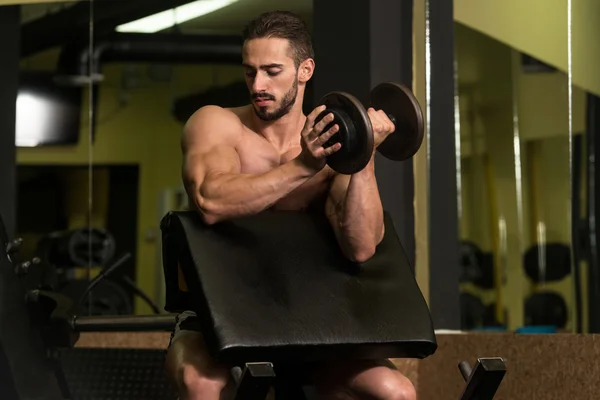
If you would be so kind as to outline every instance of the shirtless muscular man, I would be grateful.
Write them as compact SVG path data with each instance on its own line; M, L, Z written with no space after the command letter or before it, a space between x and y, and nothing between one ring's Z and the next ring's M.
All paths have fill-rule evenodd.
M336 131L337 125L323 133L325 126L333 120L331 114L315 125L314 120L325 108L319 107L306 116L301 112L305 88L316 68L310 35L303 21L292 13L279 11L266 13L251 21L244 30L243 65L251 103L243 107L227 109L216 106L204 106L191 116L184 129L182 140L183 163L182 176L190 201L208 225L224 220L257 213L270 208L290 210L321 207L329 219L343 253L351 260L361 262L371 258L384 233L383 212L374 171L374 153L366 168L352 175L340 175L326 165L326 157L341 148L340 143L327 148L322 147ZM187 311L180 315L167 353L166 372L180 393L180 399L215 400L228 398L231 392L230 366L214 364L207 352L193 312ZM416 398L414 385L387 360L321 365L315 373L317 393L324 399L352 399L411 400ZM394 130L394 126L385 113L367 109L373 126L375 148Z

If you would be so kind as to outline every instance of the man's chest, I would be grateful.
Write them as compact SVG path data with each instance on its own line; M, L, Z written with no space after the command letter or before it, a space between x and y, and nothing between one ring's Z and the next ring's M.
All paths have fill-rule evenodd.
M329 189L332 173L328 166L302 184L294 189L287 195L279 200L272 208L280 210L303 210L314 206L318 206L323 202L327 195ZM241 165L241 172L248 174L263 174L293 160L300 154L301 150L300 146L280 154L270 146L262 146L258 143L253 146L248 146L242 149L238 149Z

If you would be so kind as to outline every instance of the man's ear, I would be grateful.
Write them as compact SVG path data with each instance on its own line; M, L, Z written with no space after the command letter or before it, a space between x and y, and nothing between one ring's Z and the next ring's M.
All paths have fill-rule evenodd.
M313 59L309 58L305 60L299 65L299 68L298 79L300 83L304 83L308 82L311 78L314 72L315 64Z

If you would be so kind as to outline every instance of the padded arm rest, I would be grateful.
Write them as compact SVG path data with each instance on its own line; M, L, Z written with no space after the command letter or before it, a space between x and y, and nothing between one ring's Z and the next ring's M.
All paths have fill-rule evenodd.
M210 226L204 225L198 214L191 211L167 213L162 222L164 266L169 310L188 308L197 312L209 350L217 361L235 364L254 361L306 362L330 359L385 358L409 357L422 358L431 355L437 347L430 315L389 216L385 214L386 234L374 257L360 265L353 264L342 255L329 222L324 215L303 212L271 211ZM182 290L177 278L179 267L185 279L188 292Z

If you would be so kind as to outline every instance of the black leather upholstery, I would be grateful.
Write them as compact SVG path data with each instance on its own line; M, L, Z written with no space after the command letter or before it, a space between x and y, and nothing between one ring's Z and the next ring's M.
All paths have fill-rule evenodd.
M415 280L390 218L386 213L386 234L374 257L362 265L351 263L342 255L330 225L325 216L302 212L268 211L258 215L206 226L195 211L167 213L161 224L163 236L163 260L167 285L167 311L191 309L198 313L205 339L213 357L219 361L235 364L254 361L310 362L330 359L341 360L351 358L393 358L400 357L421 358L431 355L437 347L429 311ZM189 290L187 294L178 289L177 277L179 263Z

